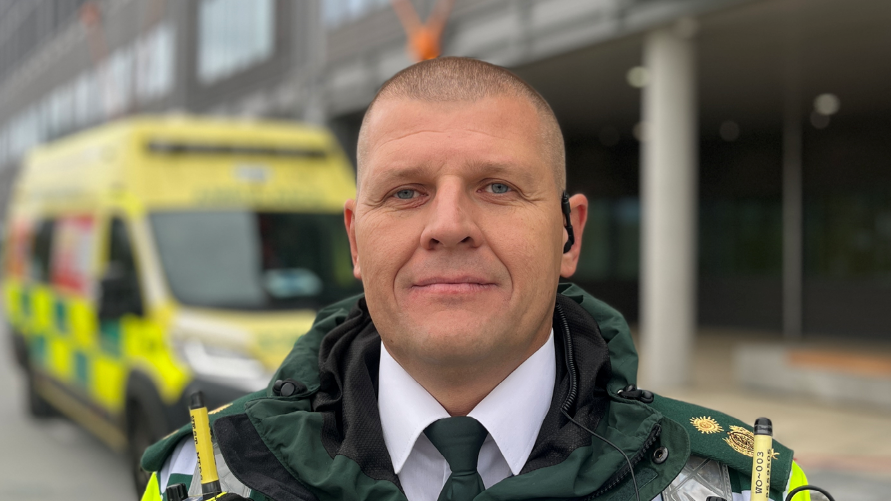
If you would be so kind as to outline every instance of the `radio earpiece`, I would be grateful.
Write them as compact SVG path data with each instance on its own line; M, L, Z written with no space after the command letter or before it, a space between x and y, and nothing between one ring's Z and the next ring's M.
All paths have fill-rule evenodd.
M563 248L563 253L568 253L574 243L574 233L571 221L571 209L567 192L564 190L562 194L561 207L565 220L565 228L568 234L568 239Z

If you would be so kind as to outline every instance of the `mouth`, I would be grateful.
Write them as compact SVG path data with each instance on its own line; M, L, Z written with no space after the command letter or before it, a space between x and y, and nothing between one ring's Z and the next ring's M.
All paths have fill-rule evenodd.
M427 277L412 284L411 290L417 292L447 294L463 294L486 291L496 287L496 284L482 277L464 276L458 277Z

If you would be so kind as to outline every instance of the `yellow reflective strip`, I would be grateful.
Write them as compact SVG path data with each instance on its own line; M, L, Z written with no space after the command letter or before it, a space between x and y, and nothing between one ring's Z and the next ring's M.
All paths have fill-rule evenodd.
M97 355L93 353L93 362L94 377L92 381L92 393L97 402L113 413L122 413L125 405L127 368L123 362L106 355Z
M794 489L803 485L807 485L808 483L805 473L803 471L797 463L793 460L791 472L786 491L787 493ZM811 501L809 490L797 494L789 501Z
M72 335L82 347L92 347L96 345L98 327L96 319L96 315L91 305L85 300L81 298L73 298L69 304L69 324Z
M162 499L160 491L159 481L157 478L157 474L153 472L151 477L145 490L141 498L141 501L159 501Z
M53 335L47 335L47 371L61 381L69 383L73 380L73 374L72 351L69 345L69 340Z
M21 289L18 284L17 284L11 280L7 280L4 287L5 307L7 316L11 321L20 322L21 310Z
M32 328L42 332L46 332L54 327L52 304L53 306L53 296L51 290L47 287L41 286L34 287L31 300L32 304Z

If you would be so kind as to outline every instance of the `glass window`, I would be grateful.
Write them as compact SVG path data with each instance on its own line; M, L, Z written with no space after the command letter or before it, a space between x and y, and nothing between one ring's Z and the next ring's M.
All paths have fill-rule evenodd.
M62 87L57 93L57 111L56 120L57 130L59 134L64 134L73 130L74 120L74 94L75 88L73 82Z
M361 284L353 278L348 241L342 227L342 216L334 214L310 214L237 211L213 212L161 212L150 215L150 219L162 264L172 293L184 304L218 308L247 310L317 308L361 291Z
M622 280L632 281L637 279L639 274L640 220L640 199L633 197L592 200L589 209L589 217L584 232L580 258L577 271L571 280L580 282L593 281Z
M45 142L50 136L51 112L51 96L46 96L40 101L36 107L37 112L36 135L37 140L36 141L37 144Z
M121 218L113 218L109 225L108 260L104 275L101 284L98 316L102 321L102 344L106 348L114 351L118 349L119 333L105 320L114 320L129 314L142 315L143 309L136 265L132 248L126 225Z
M376 9L385 8L390 5L390 0L325 0L323 3L323 18L327 26L332 28L343 24L361 17Z
M891 197L883 190L872 191L864 190L859 192L825 194L812 196L805 206L805 271L809 277L844 279L868 279L891 285Z
M105 88L105 105L104 109L106 117L115 116L125 112L129 108L132 88L133 53L129 46L115 51L104 66Z
M705 277L780 277L782 266L782 212L781 201L777 198L722 198L702 201L700 205L699 260L701 273Z
M54 138L58 137L71 129L74 112L74 90L72 85L65 85L56 89L49 98L49 117L47 127L47 133L49 138Z
M0 133L0 166L5 164L9 158L8 154L9 152L8 148L9 128L5 127Z
M108 269L106 273L110 272L120 276L135 277L137 273L135 261L127 229L125 223L120 218L113 218L110 225L109 242Z
M272 55L274 47L274 4L272 0L203 0L200 5L199 12L198 75L202 82L211 83L225 78L267 59Z
M10 153L13 158L19 158L32 147L40 142L40 126L42 110L41 104L39 103L21 113L13 120L11 128L10 149Z
M92 284L92 267L94 255L94 219L90 216L67 216L57 220L55 234L55 242L53 246L52 283L64 289L84 295L89 294Z
M75 84L75 121L78 126L85 126L94 122L99 115L100 105L99 80L95 77L96 73L92 71L85 71L77 80Z
M29 270L29 275L31 279L39 282L48 282L50 269L53 236L55 224L52 220L44 221L39 225L33 241Z
M610 225L611 227L609 200L595 200L591 199L588 211L588 219L584 228L582 245L576 273L572 279L589 281L606 279L610 277Z
M174 32L168 24L160 24L145 37L137 43L137 68L136 93L141 102L146 102L161 97L170 91L173 82L174 66Z

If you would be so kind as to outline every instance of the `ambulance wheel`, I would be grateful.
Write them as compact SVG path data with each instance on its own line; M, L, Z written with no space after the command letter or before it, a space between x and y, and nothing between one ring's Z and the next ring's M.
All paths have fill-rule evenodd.
M145 407L137 402L133 402L128 407L127 418L128 457L135 488L140 497L144 491L150 478L150 474L141 468L141 457L146 448L162 438L163 434L157 431L146 411Z
M58 416L57 412L47 400L43 396L39 394L36 388L36 377L33 371L26 368L27 390L26 388L27 407L29 415L38 419L45 419Z

